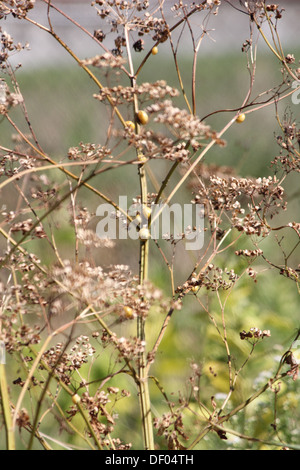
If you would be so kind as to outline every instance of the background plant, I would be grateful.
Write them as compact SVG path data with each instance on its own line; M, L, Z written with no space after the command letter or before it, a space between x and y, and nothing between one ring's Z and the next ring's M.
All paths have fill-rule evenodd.
M299 129L289 109L280 107L295 91L291 84L300 76L293 53L284 52L277 26L285 17L280 7L262 2L240 2L240 14L249 17L249 33L241 47L248 78L243 79L244 98L229 107L215 106L203 114L198 94L198 57L215 15L221 15L224 4L216 0L187 4L181 2L99 1L91 2L102 28L91 32L67 16L55 3L42 0L37 4L44 4L44 24L34 19L35 1L1 2L1 20L11 15L18 21L30 23L51 36L79 66L91 88L90 99L96 118L89 109L83 120L89 119L100 129L98 142L76 141L65 151L55 149L50 135L47 151L33 128L18 76L20 72L12 67L9 56L28 47L15 42L1 24L1 63L3 75L0 98L3 129L13 130L12 144L3 133L1 145L1 235L2 241L0 338L6 345L7 364L1 364L2 440L8 448L61 448L126 449L281 448L298 448L297 363L299 270L299 223L295 222L293 202L297 199L296 178L299 171ZM205 245L199 253L188 253L184 247L184 234L179 242L169 234L155 242L144 237L137 241L100 240L96 235L96 208L102 201L111 203L117 211L117 222L127 227L133 218L118 207L118 196L124 194L141 203L148 216L146 225L151 226L151 203L191 202L205 206ZM238 163L231 167L214 161L216 154L223 156L233 127L247 125L247 119L266 108L277 119L276 137L261 130L264 138L277 141L278 149L266 173L249 176L238 173ZM83 59L57 34L52 15L54 9L99 46L99 55ZM265 43L276 66L276 84L257 83L259 44ZM159 59L159 51L168 46L175 73L166 81L163 61L149 80L149 66ZM179 52L188 35L191 46L190 75L185 75ZM246 118L241 125L235 121L243 113ZM242 150L235 157L242 163L244 156ZM78 110L85 116L78 94Z

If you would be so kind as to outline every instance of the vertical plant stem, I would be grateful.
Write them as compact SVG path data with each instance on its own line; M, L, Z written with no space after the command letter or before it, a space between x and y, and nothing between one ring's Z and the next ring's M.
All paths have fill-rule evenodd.
M138 363L138 381L139 395L142 423L143 428L144 446L145 450L154 450L154 442L150 395L149 390L149 380L146 367L146 350L139 354ZM139 282L142 286L148 278L149 239L145 240L140 239L140 246L139 275ZM138 159L141 163L138 171L140 183L141 197L141 202L142 210L147 204L147 181L142 151L138 148L137 153ZM128 29L125 24L124 31L126 42L131 84L133 89L136 85L136 79L133 66L129 41ZM137 317L137 338L145 344L146 340L145 331L145 319L142 315ZM134 110L136 131L137 135L140 131L140 126L137 119L137 115L139 108L137 96L138 95L134 94Z
M139 368L138 372L139 378L139 388L140 400L143 424L145 450L153 450L154 448L153 428L151 410L151 405L149 389L148 376L146 366L146 353L145 349L140 355L138 364ZM149 244L149 240L140 240L140 265L139 280L141 285L147 280L148 276ZM142 208L146 204L147 198L147 184L144 165L140 165L139 172L141 187ZM138 316L137 323L137 336L144 344L146 340L145 333L145 318L142 316Z
M12 425L11 408L10 410L9 395L7 385L5 365L6 364L0 363L0 394L4 420L5 430L6 434L7 450L15 450L15 444L14 431Z

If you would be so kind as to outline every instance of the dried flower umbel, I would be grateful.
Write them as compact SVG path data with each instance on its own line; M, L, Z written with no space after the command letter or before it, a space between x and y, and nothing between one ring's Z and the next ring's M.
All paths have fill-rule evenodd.
M282 356L278 372L266 381L259 391L251 392L261 361L255 362L256 344L270 337L270 330L255 328L240 331L240 324L248 322L248 312L255 316L255 288L264 289L256 281L271 270L299 285L299 222L288 219L289 177L299 174L299 127L291 112L286 112L280 124L281 134L277 136L279 151L271 164L276 176L253 177L239 175L236 168L209 164L215 146L225 149L228 129L237 127L251 139L251 113L281 99L299 75L298 60L291 49L283 55L277 24L282 15L279 5L256 1L228 2L209 0L198 2L153 2L137 0L94 0L91 9L97 18L97 28L92 32L67 16L58 2L38 1L45 15L41 23L31 11L36 2L23 0L0 1L0 18L37 27L68 53L92 83L91 101L100 111L94 119L90 107L85 115L81 96L75 95L76 123L89 119L96 130L97 143L85 141L76 133L74 143L54 151L54 142L65 132L60 128L47 132L53 140L49 149L37 133L18 83L18 67L12 68L11 56L28 47L14 40L8 20L0 28L0 66L4 76L0 81L0 125L12 127L14 135L6 147L0 141L0 251L0 343L6 346L8 367L0 369L14 374L7 390L6 412L0 415L0 429L11 437L10 413L21 435L22 443L31 449L34 441L46 449L53 445L43 426L53 430L56 445L75 445L103 450L126 450L139 445L150 451L159 447L174 450L194 447L205 437L207 446L215 446L216 434L221 440L218 446L239 446L247 439L259 447L262 438L267 445L267 426L262 435L250 433L253 410L249 406L269 388L279 391L277 379L298 378L299 366L292 348ZM253 99L250 86L244 103L230 105L228 109L214 109L201 120L197 94L202 78L198 74L197 53L202 51L202 41L214 39L214 15L223 12L223 7L234 8L250 23L249 36L238 39L247 58L251 84L255 81L258 33L281 67L279 85ZM177 239L168 229L159 240L150 240L154 204L178 200L185 184L184 198L204 215L204 247L190 254L183 250L183 241L197 230L191 223L184 233L180 227ZM118 240L100 239L95 232L96 207L104 201L114 207L114 221L127 229L132 216L139 236L121 253ZM95 56L87 48L85 58L77 57L74 47L59 36L54 12L81 34L85 34L99 47ZM119 195L127 191L134 208L142 206L140 213L128 213L116 204ZM246 409L248 435L240 433L233 416ZM177 88L163 79L165 65L171 59ZM184 65L188 58L187 47L190 43L193 63L182 69L180 51L184 45ZM51 116L50 102L44 106L41 100L38 112ZM281 398L268 409L279 415ZM220 117L221 128L215 129L210 125L215 116ZM191 372L186 373L186 357L192 357ZM259 305L260 324L265 323L264 309ZM228 439L232 427L240 442ZM269 248L269 240L275 240L277 251ZM290 307L288 323L289 329L294 313ZM274 282L275 296L283 293ZM53 121L61 122L56 108ZM285 242L292 234L294 246ZM9 438L6 447L14 448Z
M249 235L267 236L270 232L269 226L265 221L265 217L269 216L271 220L277 212L285 208L285 203L283 198L284 190L280 184L276 177L260 178L255 180L251 179L231 177L227 178L215 176L210 177L209 185L200 186L198 193L192 202L205 205L209 217L211 221L217 220L218 226L222 228L222 220L226 225L226 221L228 214L232 225L239 231ZM260 216L264 213L264 217Z
M241 333L240 331L240 339L243 340L247 339L248 340L255 343L260 340L261 340L266 337L270 337L271 335L270 330L261 330L255 327L252 327L247 333L244 329Z
M0 9L0 19L5 18L10 14L12 14L12 16L16 18L21 19L27 15L29 11L33 9L35 5L35 0L7 0L9 1L5 1L1 2Z
M129 103L134 101L135 96L139 96L144 103L151 100L160 100L164 99L168 95L174 97L180 95L178 90L167 85L166 81L160 80L151 84L146 82L141 85L134 88L132 87L125 87L120 85L112 88L102 88L99 95L93 95L101 101L105 100L108 95L112 99L114 104Z

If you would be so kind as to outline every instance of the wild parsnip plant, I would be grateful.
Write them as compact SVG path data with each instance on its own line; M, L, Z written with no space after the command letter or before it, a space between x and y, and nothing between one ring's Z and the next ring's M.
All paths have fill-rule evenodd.
M119 0L90 2L99 22L99 29L90 31L68 16L54 0L11 0L0 2L1 62L0 104L1 124L9 124L14 138L9 149L0 141L1 240L0 309L0 340L5 349L0 361L1 423L1 448L125 450L185 450L236 448L299 449L297 395L292 389L298 374L299 324L286 311L280 312L281 322L289 325L290 340L280 337L272 344L272 319L252 324L252 287L271 280L270 296L279 296L289 282L299 294L299 266L300 222L293 221L286 189L300 171L300 128L289 110L281 117L278 105L300 89L300 70L294 55L283 50L277 26L285 19L282 7L262 1L232 2L207 0L198 2ZM63 157L49 154L34 130L18 80L18 69L12 68L10 56L29 46L13 42L4 20L10 16L17 22L30 24L50 35L95 86L94 99L103 111L102 143L76 142ZM242 103L229 109L214 109L201 118L197 91L197 61L203 41L210 40L209 27L215 15L222 15L223 7L238 9L250 22L241 49L249 75L249 87ZM240 177L235 167L214 165L210 159L215 148L224 149L232 126L245 126L250 113L258 113L264 107L277 118L276 137L279 149L269 166L270 176ZM151 237L151 227L175 199L183 205L186 194L193 208L202 208L204 245L191 252L187 248L188 233L182 229L164 233L162 239ZM53 10L99 45L99 55L82 58L58 34L52 20ZM125 241L131 255L123 262L122 240L100 237L95 224L100 221L93 207L109 203L112 211L107 221L126 231L134 226L135 240ZM254 91L258 49L263 43L278 66L276 87ZM156 68L157 79L151 83L141 78L148 64L154 65L162 47L169 50L177 76L177 88L161 79L162 69ZM190 74L188 83L179 62L181 43L190 44ZM72 244L66 252L58 227L62 220L72 228ZM120 204L120 196L126 196L139 211L129 211ZM225 123L221 128L213 128L209 121L219 114ZM32 10L43 6L44 22L38 23ZM179 385L169 378L168 370L178 371ZM109 193L104 185L107 174L113 183ZM257 425L257 412L262 416L262 430ZM184 350L187 357L176 356L176 349ZM189 226L189 235L197 234L197 227ZM164 280L155 274L162 269ZM233 310L237 327L232 327ZM264 422L262 409L269 415ZM126 186L129 194L119 193ZM118 263L111 262L117 252ZM292 200L300 194L296 188Z

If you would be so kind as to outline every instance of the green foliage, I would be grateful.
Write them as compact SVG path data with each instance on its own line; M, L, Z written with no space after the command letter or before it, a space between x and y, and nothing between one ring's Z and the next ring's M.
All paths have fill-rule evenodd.
M283 57L272 14L280 15L276 5L255 7L257 16L247 11L251 26L256 27L270 50L256 53L256 43L248 42L250 54L236 52L202 57L192 69L193 56L179 52L166 32L164 22L144 16L141 24L122 16L139 2L133 2L119 11L121 20L113 30L115 51L82 62L49 26L47 33L74 59L78 66L17 71L16 77L3 54L3 65L9 86L22 91L24 102L9 90L1 102L1 169L0 189L5 201L1 210L1 269L0 338L7 346L7 385L1 380L0 449L13 447L8 438L10 417L15 421L16 448L39 449L158 449L274 449L299 447L299 420L297 378L299 366L291 352L294 340L299 338L299 235L297 185L299 169L299 130L292 114L286 113L286 101L292 80L298 72L291 56ZM121 214L117 198L123 194L149 208L151 201L203 204L205 211L205 242L200 252L188 252L182 240L116 240L114 245L95 237L99 201L112 202ZM0 13L25 21L32 2L12 2ZM200 4L188 13L183 9L175 30L182 24L190 33L195 50L196 42L190 16L203 13ZM147 41L138 43L133 39L150 31L159 46L159 55L146 54ZM146 109L150 120L141 124L135 119L140 109ZM4 33L1 40L4 54L14 50ZM202 2L209 19L218 3ZM262 25L272 28L272 45L263 34ZM234 122L238 111L247 113L243 125ZM130 214L117 215L119 224L127 222ZM109 19L110 9L101 13L101 20ZM135 122L134 130L125 125L128 120ZM149 2L144 2L139 11L147 11ZM278 155L277 167L270 163Z

